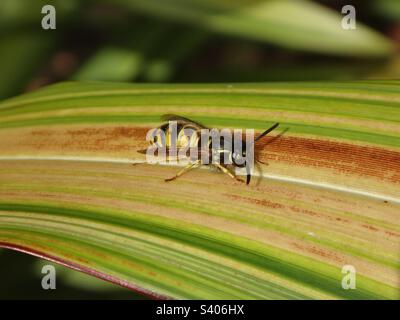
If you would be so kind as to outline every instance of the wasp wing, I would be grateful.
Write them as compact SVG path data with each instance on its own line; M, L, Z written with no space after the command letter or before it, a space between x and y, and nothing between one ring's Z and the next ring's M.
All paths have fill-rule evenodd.
M189 124L196 128L200 129L204 129L208 128L199 123L184 117L178 115L172 114L166 114L161 117L161 119L164 121L175 121L182 124Z

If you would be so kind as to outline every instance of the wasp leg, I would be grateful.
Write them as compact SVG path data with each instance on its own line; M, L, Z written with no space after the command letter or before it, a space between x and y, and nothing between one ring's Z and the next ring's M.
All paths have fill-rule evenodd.
M262 162L264 161L257 160L258 163L265 165L270 165L266 162Z
M220 163L215 163L212 165L214 165L218 168L224 173L228 175L232 178L238 181L243 182L245 182L237 177L225 167L219 164Z
M165 179L165 182L168 182L174 180L186 172L192 169L199 167L201 164L201 160L198 160L194 162L193 163L188 165L180 171L173 177L171 178Z
M134 162L130 164L133 166L148 164L149 163L143 162Z

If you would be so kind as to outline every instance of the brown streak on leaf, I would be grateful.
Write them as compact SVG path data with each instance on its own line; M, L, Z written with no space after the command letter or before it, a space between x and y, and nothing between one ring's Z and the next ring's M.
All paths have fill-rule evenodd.
M266 199L259 199L247 197L239 196L240 195L227 194L228 197L234 200L243 200L246 202L255 204L260 205L265 207L274 208L282 208L285 206L284 205L274 202L270 201Z
M344 263L345 261L344 259L335 253L312 245L300 245L299 243L293 242L292 245L298 249L302 251L305 251L310 253L324 258L328 258L332 260L340 263Z
M322 167L336 170L342 173L355 174L362 176L371 176L396 183L400 183L400 152L394 151L372 146L362 146L342 142L296 137L281 137L278 139L268 140L257 144L258 152L258 156L261 161L267 162L271 160L312 167Z

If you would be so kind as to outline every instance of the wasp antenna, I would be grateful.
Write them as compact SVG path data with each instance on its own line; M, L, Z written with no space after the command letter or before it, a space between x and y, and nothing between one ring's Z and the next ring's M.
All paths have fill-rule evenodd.
M253 141L255 142L259 140L269 133L270 132L279 126L279 123L275 123L275 124L261 134Z

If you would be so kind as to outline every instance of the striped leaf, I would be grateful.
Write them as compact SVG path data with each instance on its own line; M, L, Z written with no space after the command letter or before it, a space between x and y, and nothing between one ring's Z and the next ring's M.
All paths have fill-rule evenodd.
M400 81L365 81L357 82L238 84L232 85L147 85L92 83L67 83L56 85L0 103L0 246L31 253L156 297L186 299L190 298L237 299L399 299L400 199ZM281 122L280 129L256 145L261 160L269 165L261 165L249 187L207 167L191 171L173 182L165 183L164 179L172 176L180 169L175 166L136 164L146 159L136 151L147 147L145 137L148 129L160 125L160 115L173 112L200 122L209 127L252 128L259 132L276 122ZM356 289L344 290L342 286L344 265L352 265L356 270Z

